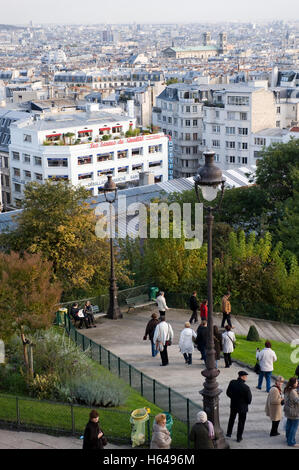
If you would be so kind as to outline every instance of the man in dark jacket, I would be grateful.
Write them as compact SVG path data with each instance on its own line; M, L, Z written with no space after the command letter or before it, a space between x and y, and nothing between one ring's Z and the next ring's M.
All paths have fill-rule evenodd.
M247 414L248 410L248 406L252 400L252 395L249 386L245 383L247 379L248 373L244 371L238 371L238 379L230 382L226 392L227 396L231 399L230 414L227 431L227 437L231 437L232 432L235 420L237 413L239 416L238 420L237 437L237 442L241 442Z
M197 298L197 293L198 292L194 291L191 296L189 302L190 308L192 312L189 322L191 326L193 319L195 324L198 322L198 314L197 312L199 308L199 304Z
M99 419L99 416L96 410L91 410L90 415L89 414L90 419L86 426L84 433L83 450L100 449L104 448L102 441L103 433L100 428L98 423Z
M206 354L207 340L208 332L207 323L204 319L199 326L197 330L197 336L195 342L197 346L197 348L201 353L202 357L200 358L205 361L206 361Z
M146 327L145 333L143 339L144 340L146 340L148 335L151 342L152 350L152 357L154 357L157 355L158 351L153 341L154 334L155 330L156 327L159 322L158 315L157 313L153 313L151 317L153 317L151 319L148 323Z

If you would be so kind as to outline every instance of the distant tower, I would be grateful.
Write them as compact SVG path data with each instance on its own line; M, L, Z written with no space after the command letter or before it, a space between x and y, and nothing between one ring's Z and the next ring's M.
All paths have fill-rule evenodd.
M203 45L206 46L210 44L211 38L211 34L210 32L207 32L203 33Z
M219 53L222 54L226 52L227 48L227 34L225 32L221 32L219 35Z

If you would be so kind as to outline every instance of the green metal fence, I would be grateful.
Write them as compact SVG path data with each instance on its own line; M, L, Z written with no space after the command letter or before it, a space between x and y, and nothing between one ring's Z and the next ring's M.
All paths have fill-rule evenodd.
M177 392L143 373L101 345L96 343L91 339L86 337L74 327L68 315L65 319L65 327L68 334L82 350L88 352L91 358L96 361L123 380L148 400L169 413L186 425L187 429L187 446L190 447L189 438L189 432L191 424L195 419L197 412L203 410L201 406Z

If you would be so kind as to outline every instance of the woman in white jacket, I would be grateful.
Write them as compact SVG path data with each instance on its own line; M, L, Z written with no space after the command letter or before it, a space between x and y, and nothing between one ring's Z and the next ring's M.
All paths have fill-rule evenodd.
M222 334L222 344L224 356L225 364L225 368L229 368L232 363L231 357L231 353L232 353L234 349L234 345L236 341L235 334L231 330L231 328L228 324L225 328L226 331Z
M194 349L193 342L193 337L196 338L196 334L192 328L189 322L185 322L185 327L182 331L180 335L179 344L179 348L184 357L186 365L191 366L192 364L192 354Z

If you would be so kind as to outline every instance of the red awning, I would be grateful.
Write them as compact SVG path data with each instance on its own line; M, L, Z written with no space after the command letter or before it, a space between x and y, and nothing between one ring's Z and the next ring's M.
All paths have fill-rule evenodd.
M83 131L78 131L78 133L88 133L93 131L91 130L81 130Z
M60 136L62 134L59 133L57 134L46 135L47 138L52 137Z
M108 130L112 129L109 127L104 127L106 128L101 128L98 130L102 131Z

